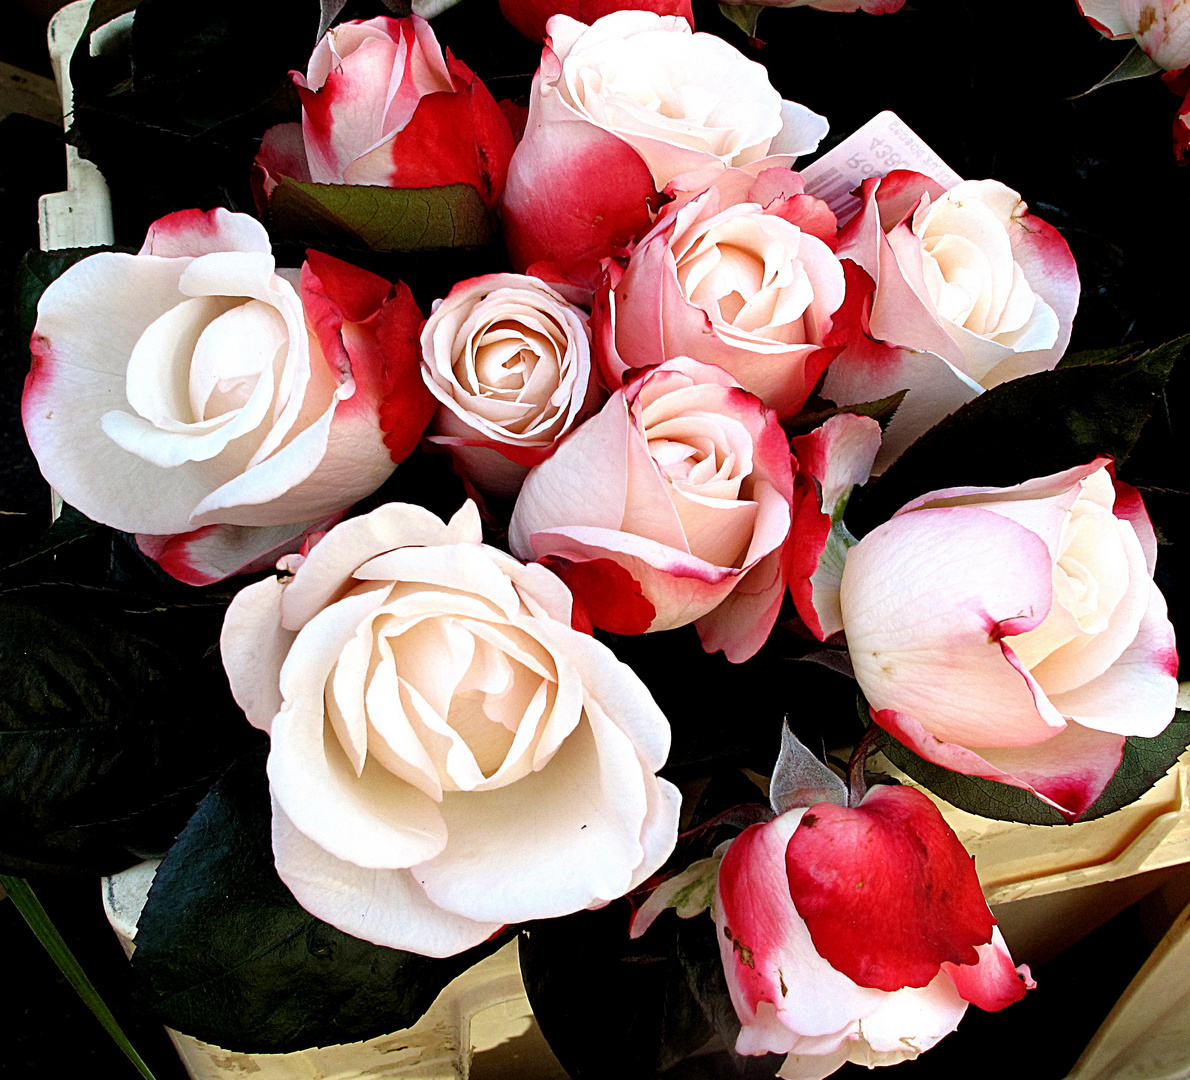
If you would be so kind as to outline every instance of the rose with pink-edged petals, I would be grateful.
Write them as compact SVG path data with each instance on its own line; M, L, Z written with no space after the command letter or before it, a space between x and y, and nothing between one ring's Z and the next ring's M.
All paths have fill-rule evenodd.
M303 122L278 125L266 132L256 161L266 197L283 177L305 182L411 188L466 183L476 188L486 205L494 206L502 191L514 141L507 119L485 86L467 66L440 47L428 22L416 14L398 19L383 17L343 23L331 28L314 49L305 74L290 73L303 103Z
M228 610L220 644L232 691L251 723L269 732L273 851L278 874L307 911L353 935L382 945L433 956L451 955L485 941L505 924L556 917L616 899L642 883L666 859L675 844L680 794L657 775L669 751L670 726L635 673L592 637L571 629L571 595L554 574L482 544L478 511L469 502L446 524L420 506L392 503L336 526L302 555L282 559L278 573L240 591Z
M1168 71L1176 71L1190 66L1190 5L1183 0L1077 0L1079 9L1091 24L1104 35L1112 39L1132 38L1156 64Z
M302 270L276 270L267 233L252 217L218 210L177 212L153 223L139 254L98 253L72 266L43 293L31 345L34 359L23 397L23 417L30 444L46 479L69 503L92 519L137 534L141 547L174 576L198 585L273 562L281 550L296 550L302 534L326 528L356 501L375 490L412 449L432 414L432 401L420 382L415 334L421 316L408 289L313 251Z
M839 352L832 336L834 314L844 302L847 287L843 269L833 249L837 221L825 203L805 194L802 178L786 169L767 169L757 179L740 169L723 172L718 183L694 198L666 208L649 234L636 246L624 271L609 261L593 313L596 353L608 385L618 385L628 371L646 368L677 354L722 367L783 418L798 411L823 371Z
M660 15L678 16L684 19L693 27L694 23L690 0L500 0L500 9L505 18L521 33L532 40L541 43L545 41L547 21L555 14L564 14L581 22L589 24L610 13L621 10L648 10Z
M1126 736L1154 737L1172 720L1178 688L1176 644L1163 597L1153 581L1156 539L1138 492L1113 478L1105 458L1008 488L958 488L932 492L909 503L848 551L839 598L852 665L876 722L923 757L946 768L1027 789L1072 821L1093 804L1117 770Z
M458 471L481 490L505 497L514 497L530 467L548 457L557 441L567 434L606 396L592 370L587 315L538 278L513 274L491 274L458 283L436 307L421 332L424 382L438 404L431 440L449 448Z
M564 440L552 457L530 471L516 503L509 530L510 549L524 560L544 560L566 580L594 624L623 634L662 630L695 622L706 651L723 650L731 661L742 661L759 650L775 620L786 581L784 551L789 531L793 465L788 444L774 413L720 369L681 357L665 362L614 394L600 412Z
M693 32L685 19L642 11L617 11L587 25L562 14L550 19L549 35L532 89L527 127L510 165L503 206L505 236L515 269L522 270L542 261L590 280L599 260L648 230L659 193L681 174L746 166L759 169L761 161L787 166L799 155L812 152L828 130L824 119L803 106L782 100L763 69L716 36Z
M994 180L964 181L948 191L923 174L901 171L863 181L863 206L839 233L838 256L854 263L867 275L870 295L848 301L853 323L846 331L847 348L830 366L822 393L842 405L874 400L908 389L909 393L886 428L877 470L881 470L921 434L951 412L988 389L1010 379L1053 368L1066 350L1078 301L1080 280L1068 245L1054 228L1030 214L1017 192Z
M750 826L728 847L720 867L714 909L722 961L733 1004L742 1026L735 1048L742 1055L788 1054L777 1076L790 1080L821 1080L849 1061L872 1067L915 1058L957 1027L970 1002L992 1012L1019 1000L1032 985L1027 968L1016 970L982 894L972 860L929 799L907 787L877 786L854 808L827 803L789 810L767 824Z

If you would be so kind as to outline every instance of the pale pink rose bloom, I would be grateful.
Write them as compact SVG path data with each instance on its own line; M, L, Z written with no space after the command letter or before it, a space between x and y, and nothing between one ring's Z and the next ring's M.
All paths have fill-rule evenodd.
M928 493L908 504L848 551L840 593L843 624L856 677L877 722L920 755L946 768L1025 788L1073 820L1094 803L1120 764L1125 736L1155 737L1174 715L1178 687L1176 646L1164 599L1153 580L1157 542L1138 492L1112 478L1105 458L1090 464L1007 488L955 488Z
M220 646L233 693L251 722L270 733L269 780L273 803L272 843L278 874L306 910L350 934L386 946L433 956L450 955L481 943L506 924L559 916L604 904L638 886L664 862L675 844L680 793L655 775L669 752L670 726L637 676L592 637L570 629L571 596L555 575L482 544L478 511L469 502L446 524L419 506L394 503L336 526L302 556L283 559L278 574L240 591L227 613Z
M777 1076L790 1080L821 1080L849 1061L873 1068L915 1058L956 1028L970 1002L992 1012L1019 1000L1032 984L1027 967L1017 971L982 896L971 859L924 795L905 788L875 787L857 809L825 803L787 811L769 823L749 827L729 847L720 866L714 907L721 957L731 998L742 1027L734 1049L742 1055L788 1054ZM903 843L905 830L912 830L912 846Z
M838 256L855 262L874 282L869 315L853 304L860 321L848 328L846 350L830 365L822 393L841 405L873 400L907 389L909 393L886 429L877 472L934 424L985 390L1008 380L1055 367L1068 344L1079 295L1078 273L1067 243L1054 228L1029 213L1019 194L997 181L964 181L947 192L923 174L901 171L863 182L863 206L840 232Z
M693 32L684 18L631 9L606 15L589 26L564 15L554 16L533 86L525 135L512 157L503 204L505 234L514 266L520 270L542 261L568 270L596 262L647 229L658 194L679 174L769 163L787 166L799 155L812 152L827 131L827 121L803 106L782 100L763 69L716 36Z
M1185 0L1077 0L1080 11L1097 30L1113 39L1132 38L1156 64L1167 70L1176 71L1190 66L1190 4Z
M656 365L668 357L686 355L724 369L783 418L797 412L838 349L830 347L835 314L845 300L845 273L832 247L837 221L824 203L805 194L803 180L788 170L767 169L756 179L743 170L722 170L719 181L700 195L667 208L633 252L625 270L610 262L592 315L596 353L608 385L617 385L628 371Z
M548 559L590 610L635 599L633 623L595 623L627 633L663 630L695 622L707 652L723 649L730 660L740 662L759 650L775 620L786 581L783 552L790 527L792 463L786 438L774 414L721 370L683 357L667 361L614 394L602 410L563 441L554 455L530 472L514 509L509 532L510 549L524 560Z
M538 278L514 274L491 274L461 282L439 303L421 331L422 377L438 404L431 440L449 447L459 472L483 491L506 497L514 497L530 467L547 458L556 443L588 415L605 395L593 374L587 315Z
M352 503L375 490L395 469L378 416L402 356L383 347L378 328L381 314L410 322L420 317L409 291L316 252L303 270L277 270L265 229L249 216L218 210L176 212L154 223L139 254L99 253L74 265L44 292L31 345L34 358L24 391L23 416L31 447L48 482L73 506L96 521L141 535L141 546L173 575L197 585L275 561L277 549L335 521Z

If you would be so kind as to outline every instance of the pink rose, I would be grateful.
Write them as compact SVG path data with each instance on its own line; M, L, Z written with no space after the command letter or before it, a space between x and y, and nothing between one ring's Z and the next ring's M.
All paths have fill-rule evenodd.
M877 469L881 469L935 423L985 390L1015 377L1054 368L1067 346L1080 293L1076 266L1067 244L1053 227L1030 214L1017 193L996 181L964 181L947 192L923 174L902 171L863 181L863 207L840 232L838 257L855 262L875 284L866 300L856 288L845 352L830 366L822 393L840 405L871 401L905 389L910 392L887 427Z
M742 661L759 650L774 622L786 583L783 551L789 530L793 467L787 442L774 414L719 369L682 357L667 361L613 395L601 411L562 442L554 455L530 472L516 504L508 533L512 551L524 560L549 560L583 603L595 624L624 634L661 630L696 622L705 650L723 649L731 661Z
M432 441L449 446L459 472L482 490L504 497L514 497L530 467L545 459L556 443L592 411L605 394L592 372L587 316L538 278L512 274L492 274L459 283L435 309L421 332L422 372L427 387L438 403Z
M832 248L837 222L825 203L806 195L800 175L772 168L755 180L735 169L722 174L724 182L674 208L666 208L652 230L635 249L622 276L616 263L607 265L608 277L595 306L594 329L597 355L609 385L618 385L628 371L654 366L670 356L686 355L728 371L741 385L784 418L797 412L828 363L839 353L832 336L833 316L843 303L846 289L844 272Z
M281 548L294 550L303 533L325 528L355 502L376 489L416 444L432 412L432 401L419 380L414 335L421 316L408 289L313 251L302 270L276 270L267 233L254 218L219 210L175 212L153 224L139 254L99 253L77 263L45 290L31 344L34 358L24 391L23 416L30 445L48 482L73 506L95 520L137 534L141 547L174 576L198 585L273 561Z
M291 72L303 105L303 122L275 126L266 132L257 160L267 195L281 176L305 182L411 188L466 183L475 187L488 207L494 205L501 195L514 142L507 119L480 79L463 63L441 49L427 20L414 15L399 19L382 17L340 24L324 35L311 57L306 74Z
M420 506L391 503L332 528L305 556L288 556L277 573L241 591L228 609L220 646L233 693L250 721L270 734L268 773L273 803L272 844L278 874L305 909L348 933L387 946L434 956L451 955L483 942L506 924L560 916L608 902L635 888L662 864L675 845L680 793L657 775L669 751L670 726L637 676L592 637L570 629L571 595L551 573L482 544L478 511L469 502L446 524Z
M694 23L690 0L500 0L501 13L519 32L534 41L542 44L547 34L546 25L550 17L556 14L564 14L581 22L589 24L606 15L619 10L649 10L661 15L672 15L684 18L693 29Z
M720 867L714 907L721 956L732 1001L742 1026L735 1048L742 1055L788 1054L779 1077L819 1080L849 1061L872 1067L914 1058L955 1029L970 1002L992 1012L1019 1000L1032 985L1027 968L1016 971L983 896L971 859L929 799L908 787L877 786L853 809L827 802L787 811L767 824L750 826L728 847Z
M1156 64L1168 71L1176 71L1190 66L1190 6L1183 0L1077 0L1080 11L1094 27L1106 36L1114 39L1132 38Z
M617 11L588 26L564 15L555 16L532 89L527 127L511 163L503 205L505 234L514 266L522 270L540 261L570 271L583 266L589 277L598 260L647 230L658 193L681 174L759 164L790 165L796 156L813 151L827 130L826 120L800 105L780 99L762 66L749 60L717 36L693 32L685 19L642 11Z
M1073 820L1094 803L1118 768L1126 736L1155 737L1173 718L1177 693L1175 640L1163 597L1152 579L1157 542L1138 492L1113 478L1105 458L1090 464L1007 488L958 488L932 492L909 503L848 551L840 593L842 619L854 670L875 721L924 758L958 772L984 777L1029 790Z

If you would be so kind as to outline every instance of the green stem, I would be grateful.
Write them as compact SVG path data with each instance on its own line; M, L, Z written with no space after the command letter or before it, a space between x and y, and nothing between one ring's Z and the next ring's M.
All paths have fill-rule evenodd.
M153 1074L124 1034L115 1018L85 973L26 880L19 877L0 875L0 883L36 936L67 979L113 1040L145 1080L155 1080Z

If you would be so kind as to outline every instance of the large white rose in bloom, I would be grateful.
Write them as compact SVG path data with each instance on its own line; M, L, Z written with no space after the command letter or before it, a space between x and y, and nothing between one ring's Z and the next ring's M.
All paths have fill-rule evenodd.
M1113 479L1103 458L1087 465L1006 488L956 488L931 492L906 505L847 552L839 600L853 669L875 721L924 758L950 769L1031 790L1072 820L1089 809L1120 765L1125 736L1154 737L1173 717L1178 689L1174 632L1153 576L1157 548L1154 533L1137 490Z
M408 288L313 251L302 270L277 269L266 230L249 216L218 210L176 212L154 223L139 254L98 253L70 267L42 296L31 346L34 358L22 398L25 430L44 476L68 503L96 521L137 534L142 548L173 575L196 585L219 579L264 560L266 567L303 532L327 527L353 503L375 490L414 447L433 409L418 374L415 335L420 316ZM386 438L381 412L392 414L400 430Z
M887 427L877 466L878 472L930 427L981 392L1009 380L1055 367L1068 344L1079 297L1079 278L1069 247L1055 228L1031 214L1018 193L994 180L964 181L947 191L919 172L900 171L864 181L862 210L839 232L838 258L852 261L866 273L871 297L864 297L859 281L850 284L848 310L855 323L846 328L847 348L828 368L823 394L841 405L873 400L906 389L909 393Z
M1078 0L1079 9L1092 25L1106 36L1114 39L1133 38L1149 57L1162 68L1173 72L1190 66L1190 4L1183 0Z
M583 262L592 264L647 228L656 195L683 174L713 175L729 167L790 166L796 156L812 152L828 129L825 119L799 104L783 100L769 82L766 70L714 35L693 32L684 18L631 9L606 15L589 26L562 14L549 20L549 34L532 90L526 132L511 161L503 205L505 233L516 269L547 261L570 271Z
M556 442L574 428L606 395L593 375L587 316L538 278L513 274L490 274L458 283L437 306L421 331L422 375L438 406L431 440L449 447L458 471L483 490L505 497L515 496L529 468L548 457Z
M452 955L485 940L505 924L564 915L620 897L656 871L675 845L680 794L655 775L669 752L670 727L641 681L599 642L570 628L571 594L552 573L483 545L477 509L469 502L446 524L416 505L390 504L335 527L304 556L282 559L278 575L243 589L229 608L220 645L232 690L251 723L270 732L269 780L273 799L273 846L278 873L306 910L347 932L382 945L434 956Z

